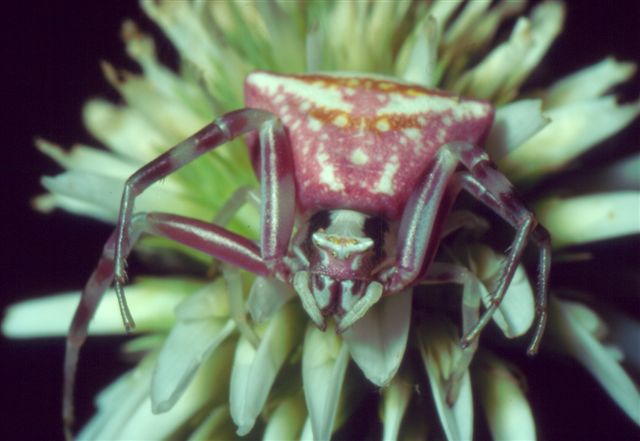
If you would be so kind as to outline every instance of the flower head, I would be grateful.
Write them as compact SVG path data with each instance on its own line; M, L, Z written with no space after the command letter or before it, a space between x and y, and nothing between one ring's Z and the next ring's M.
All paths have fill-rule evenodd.
M388 75L405 81L491 101L498 110L485 146L502 171L515 183L531 190L526 197L552 236L557 257L573 258L567 247L637 233L638 181L627 186L627 162L599 174L601 185L583 194L569 181L546 192L536 191L549 176L559 177L582 154L630 124L640 112L639 103L619 104L608 91L634 74L634 64L607 59L565 77L540 90L528 90L526 82L562 29L565 11L562 2L548 1L527 10L522 1L486 2L279 2L143 2L143 8L177 48L181 64L179 74L158 62L152 39L128 20L122 28L128 54L143 68L141 74L120 71L104 62L104 75L125 99L123 106L95 99L85 106L85 124L109 150L79 147L67 152L43 139L37 146L66 169L61 175L42 179L49 193L38 198L35 206L44 211L58 208L110 222L117 221L124 181L137 169L223 113L242 107L242 80L257 68L276 72L353 71ZM130 341L126 349L146 354L134 369L111 385L97 399L98 413L80 432L79 438L226 438L250 434L268 439L309 438L328 439L338 428L347 432L360 422L352 417L377 388L384 440L441 430L447 439L471 439L474 427L474 398L479 401L494 439L535 439L537 428L518 369L501 353L500 341L524 336L535 320L534 293L522 265L493 319L499 334L490 334L462 349L458 343L492 301L489 293L499 281L503 254L491 241L501 234L492 216L479 216L459 207L450 217L447 230L451 237L442 245L431 270L435 277L425 286L383 299L342 335L317 329L308 319L291 288L284 283L246 273L194 251L156 238L144 238L140 245L149 252L174 257L202 269L194 280L176 272L161 279L139 279L126 289L139 331L150 334ZM259 229L257 182L240 139L188 165L151 188L136 200L136 211L166 211L227 226L233 232L256 240ZM639 325L619 313L602 315L581 303L565 299L562 287L552 287L549 330L545 347L571 357L585 366L624 412L640 426L638 387L620 365L626 345L606 340L609 316L626 325L622 334L636 333ZM71 308L77 293L55 299L16 305L10 311L3 328L10 335L32 336L61 330L67 323L34 321L35 308ZM119 333L117 306L106 300L93 321L92 332ZM420 388L430 389L433 400L424 400ZM611 174L625 183L613 188ZM511 29L506 38L497 38L501 29Z

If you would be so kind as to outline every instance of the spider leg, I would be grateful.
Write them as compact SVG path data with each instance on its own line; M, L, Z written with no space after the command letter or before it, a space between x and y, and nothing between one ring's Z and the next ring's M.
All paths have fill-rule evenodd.
M534 338L528 349L529 354L536 353L545 326L547 287L550 265L550 239L543 227L538 227L534 215L519 202L509 181L493 167L485 151L468 143L454 142L444 146L438 151L432 164L425 172L421 181L407 202L400 224L395 265L384 278L387 292L398 292L418 279L431 262L438 246L445 218L460 190L464 189L498 214L516 229L516 236L511 246L498 284L492 295L492 304L484 313L478 322L462 339L462 346L468 346L489 322L504 297L530 236L540 249L538 287L536 302L538 321ZM467 169L467 173L455 173L459 163Z
M287 277L284 261L293 227L295 211L295 188L293 162L287 136L279 120L271 113L256 109L242 109L222 116L189 138L175 146L133 174L125 183L117 226L104 247L102 256L84 288L67 337L64 368L63 413L66 437L70 440L73 417L73 384L80 349L87 336L89 323L104 293L113 281L125 327L130 330L134 325L125 300L122 286L125 280L125 260L139 236L144 232L166 237L199 250L258 275ZM164 178L201 155L239 136L259 129L260 149L261 203L261 239L260 246L245 238L216 225L175 215L158 213L133 215L134 199L153 183ZM221 218L228 217L228 213L222 213ZM234 211L231 205L227 211Z
M259 109L242 109L222 116L134 173L125 183L117 226L115 249L115 281L114 285L123 313L123 320L127 329L133 328L133 321L125 302L123 285L126 280L124 251L129 240L127 227L132 217L135 198L152 184L164 178L205 153L239 136L259 129L260 141L261 211L261 245L262 257L269 267L283 272L282 257L286 254L294 220L295 202L295 186L293 173L293 162L287 136L281 124L273 114Z
M529 237L540 250L538 265L538 275L536 295L536 311L537 321L533 339L528 348L528 352L531 356L537 352L546 325L547 315L547 296L551 257L551 243L549 234L542 226L538 225L533 214L520 203L512 189L503 185L506 180L487 160L475 165L483 170L475 176L470 173L459 173L456 177L462 188L484 204L516 229L516 236L513 242L500 279L492 297L491 305L484 313L477 325L462 339L463 346L476 337L479 333L488 323L503 299L511 279L523 252Z
M144 233L148 233L168 238L201 251L258 275L267 276L272 275L271 271L263 262L259 247L252 241L216 225L176 215L160 213L140 213L135 215L129 224L126 247L123 251L123 258L127 257L139 237ZM105 292L115 277L115 246L117 239L117 229L105 244L102 255L95 270L90 277L83 290L80 301L73 318L67 338L64 367L63 412L66 433L70 434L70 430L73 420L73 386L80 349L87 337L89 324Z
M432 260L437 250L447 215L460 189L458 185L450 185L459 161L448 145L443 147L437 152L433 162L425 171L421 180L407 202L401 219L397 237L395 264L382 277L385 287L385 292L400 292L420 278Z

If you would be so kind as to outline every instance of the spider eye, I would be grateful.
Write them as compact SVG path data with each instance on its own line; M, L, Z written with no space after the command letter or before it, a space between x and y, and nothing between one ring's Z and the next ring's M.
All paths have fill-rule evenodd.
M318 231L312 234L312 241L315 246L330 253L333 256L340 259L346 259L353 255L361 254L373 248L374 242L370 237L354 237L331 234L324 232Z

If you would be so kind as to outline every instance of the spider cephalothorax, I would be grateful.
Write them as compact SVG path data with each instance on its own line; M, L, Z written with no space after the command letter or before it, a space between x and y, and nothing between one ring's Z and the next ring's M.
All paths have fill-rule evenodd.
M462 339L463 346L476 339L501 303L529 239L540 248L536 332L528 352L537 351L546 318L546 289L550 263L550 242L546 231L538 226L533 215L519 201L507 179L493 166L484 150L480 148L492 124L494 111L490 103L373 75L337 74L287 75L256 71L245 79L245 108L222 116L136 172L125 183L117 229L107 243L97 267L87 283L69 333L65 369L65 414L68 424L72 415L71 396L78 351L86 336L88 324L104 291L114 282L126 328L134 326L124 298L125 260L141 233L164 236L256 274L282 280L296 290L307 313L318 326L324 327L328 316L335 316L339 330L345 330L366 313L382 296L400 293L429 277L429 270L439 244L447 217L458 194L464 190L511 225L517 231L488 307ZM261 182L261 236L258 244L216 224L170 214L144 213L133 216L134 199L148 187L205 153L245 133L255 170Z

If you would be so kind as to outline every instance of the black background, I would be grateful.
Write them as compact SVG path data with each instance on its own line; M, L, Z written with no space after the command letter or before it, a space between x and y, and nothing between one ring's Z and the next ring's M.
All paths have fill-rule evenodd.
M32 211L28 201L42 191L39 182L40 175L53 174L59 169L35 150L32 140L37 135L67 146L79 141L96 144L81 125L81 107L87 98L97 96L119 99L103 79L98 62L104 58L119 67L136 68L124 53L119 34L120 24L125 17L134 18L145 30L157 32L155 26L141 14L135 2L32 2L4 7L2 34L2 93L1 170L2 206L0 299L2 308L17 300L81 287L89 273L110 230L108 226L59 212L46 216ZM529 381L535 413L541 424L543 439L627 439L638 435L638 430L579 366L565 360L556 360L543 354L525 366ZM2 385L0 417L0 439L61 439L59 406L62 371L63 339L12 341L0 339L0 381ZM534 81L540 84L611 54L620 59L638 60L640 56L640 10L635 1L570 2L565 33L553 48ZM613 283L622 284L622 305L637 308L638 278L629 271L638 267L638 240L621 240L614 247L597 247L599 261L559 272L554 279L581 286L581 274L610 266L619 269L623 279L601 278L602 282L584 287L607 294ZM85 351L79 402L90 403L91 396L124 368L117 361L117 346L112 339L95 338ZM588 158L587 164L597 164L615 155L637 151L640 135L636 125L615 142L615 152L611 146ZM628 98L638 97L637 74L632 84L620 90ZM159 43L161 56L171 60L174 51L162 39ZM92 410L86 404L78 411L81 419L88 417Z

